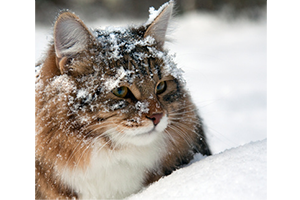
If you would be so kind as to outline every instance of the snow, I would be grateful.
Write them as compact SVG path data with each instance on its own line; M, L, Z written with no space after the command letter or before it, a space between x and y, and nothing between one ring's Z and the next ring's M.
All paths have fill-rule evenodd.
M151 24L162 10L166 8L165 7L169 5L169 3L173 3L174 1L172 0L168 2L167 2L160 6L158 10L154 10L156 9L154 7L150 7L149 10L149 17L146 23L145 23L146 25Z
M254 22L243 18L233 21L227 21L219 16L201 13L191 13L175 19L177 24L175 30L169 37L173 39L172 43L166 43L166 48L170 49L170 53L177 56L169 57L174 65L180 67L183 71L173 72L170 67L170 72L184 77L188 88L194 101L199 109L200 114L204 121L209 144L214 155L206 158L197 155L192 164L176 171L169 176L158 181L140 193L130 197L129 200L140 199L251 199L266 199L266 86L266 23L265 19ZM51 37L51 27L36 27L36 62L40 59L47 48L47 44ZM118 22L108 21L99 21L86 24L90 28L103 24L117 26ZM118 84L119 78L125 76L120 70L120 76L106 84L113 86ZM114 43L114 49L112 57L117 58L118 43ZM141 101L141 112L148 108ZM85 91L80 92L78 98L86 95ZM128 50L132 50L133 46L128 46ZM152 16L156 16L152 9ZM150 37L147 42L151 43ZM260 142L250 142L260 140Z
M185 72L183 75L186 80L188 88L198 108L206 126L206 130L213 153L217 153L229 148L235 147L252 141L261 140L267 137L266 122L266 74L266 20L261 20L256 22L245 19L236 19L236 21L228 21L217 16L200 13L192 13L176 19L177 29L170 36L175 42L165 44L171 51L176 53L176 62Z
M107 78L107 81L106 79L104 84L106 91L110 91L115 88L119 86L120 81L125 77L126 77L132 73L133 73L132 71L128 70L127 71L122 67L119 69L118 70L116 76L112 78Z
M149 46L153 44L155 39L149 36L141 40L137 40L128 29L124 28L116 27L109 26L104 28L102 27L99 29L94 29L93 34L101 44L102 48L107 50L109 51L105 51L104 55L99 55L102 59L106 58L107 59L119 60L122 56L120 52L121 48L124 48L125 53L133 53L134 58L138 60L141 60L148 56L145 54L141 54L140 52L136 52L135 47L139 45L140 46Z
M219 154L204 158L201 157L194 160L193 163L174 172L170 175L161 179L139 193L131 196L126 200L151 199L180 199L223 200L254 200L261 200L267 198L267 165L266 167L267 155L266 140L255 142L253 142L240 147L228 150Z
M138 101L135 105L135 107L139 112L140 117L142 113L148 113L149 109L149 107L148 109L149 103L147 101L143 102Z
M88 95L89 94L87 90L83 89L80 89L77 94L77 98L86 98Z

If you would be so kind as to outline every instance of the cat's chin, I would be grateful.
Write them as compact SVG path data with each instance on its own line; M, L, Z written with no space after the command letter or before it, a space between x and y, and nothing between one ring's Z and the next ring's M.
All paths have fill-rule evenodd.
M167 128L168 124L168 117L164 116L159 123L155 127L152 122L147 126L124 130L122 134L122 137L118 138L115 142L125 145L132 145L141 146L148 145L154 142L159 141L164 138L164 130Z

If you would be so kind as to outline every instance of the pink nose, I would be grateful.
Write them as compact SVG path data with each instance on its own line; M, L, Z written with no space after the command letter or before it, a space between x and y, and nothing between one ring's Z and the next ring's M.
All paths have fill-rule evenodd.
M149 117L147 116L148 119L152 120L154 125L156 126L160 121L163 116L163 113L156 113L154 114L153 114Z

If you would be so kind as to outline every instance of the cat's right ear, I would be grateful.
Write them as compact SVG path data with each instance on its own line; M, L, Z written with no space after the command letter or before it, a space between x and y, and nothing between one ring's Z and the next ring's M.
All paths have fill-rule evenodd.
M150 23L147 28L146 32L144 34L144 38L148 37L146 36L151 36L155 39L157 43L159 48L163 49L164 44L167 30L170 18L171 18L173 10L174 2L175 1L171 0L170 1L164 4L160 7L158 11L155 11L156 14L153 14L157 16L153 19L155 20L149 18L153 18L149 16L148 23Z
M55 23L54 28L54 42L55 52L57 59L57 63L62 73L64 70L64 66L68 59L77 54L87 49L89 42L91 41L92 35L88 29L82 21L74 14L70 12L62 12L58 17Z

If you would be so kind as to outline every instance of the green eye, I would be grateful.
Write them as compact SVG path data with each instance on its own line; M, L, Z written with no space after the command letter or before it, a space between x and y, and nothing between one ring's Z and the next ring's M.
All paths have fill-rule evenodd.
M167 87L166 81L163 81L159 83L156 88L156 93L158 94L162 94L164 91L165 93L165 91Z
M125 98L128 93L128 88L124 86L118 88L116 88L112 90L112 93L116 96L121 98Z

